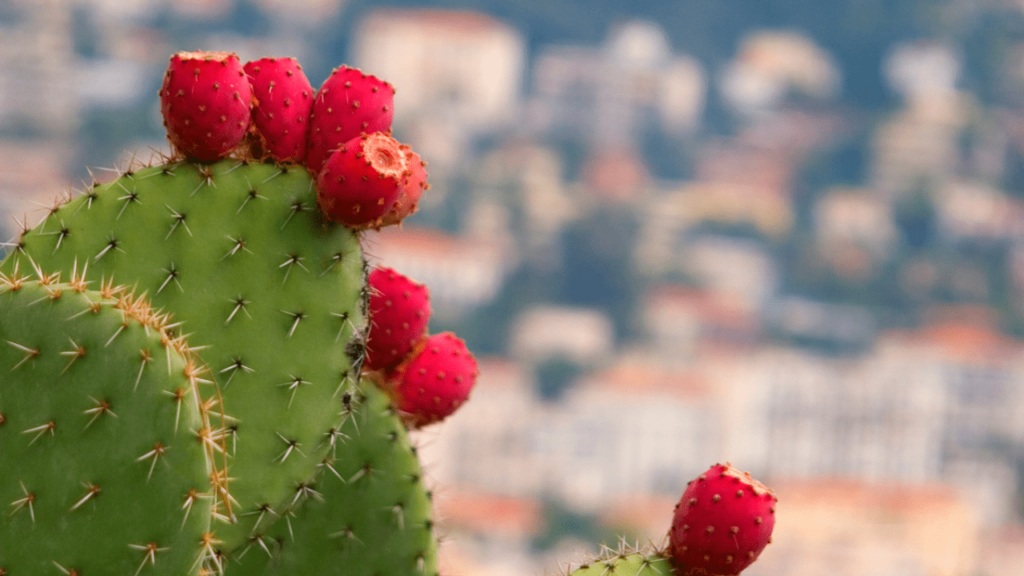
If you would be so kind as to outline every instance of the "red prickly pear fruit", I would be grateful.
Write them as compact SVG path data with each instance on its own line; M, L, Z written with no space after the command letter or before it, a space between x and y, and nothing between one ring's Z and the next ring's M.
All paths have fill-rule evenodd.
M346 142L363 133L390 132L392 122L394 89L390 84L353 68L342 66L333 71L317 93L313 107L310 125L309 145L306 163L308 170L314 174L321 170L333 151Z
M232 52L180 52L172 56L160 91L161 109L170 142L176 150L193 159L208 162L227 156L244 138L250 122L251 89L238 56Z
M251 85L254 104L252 111L252 123L257 135L253 148L258 149L261 155L268 155L276 161L301 163L305 158L308 142L309 122L314 96L313 89L297 60L293 58L265 58L245 63L244 69Z
M669 535L669 550L677 576L729 576L736 575L753 563L771 540L771 535L775 522L775 508L777 499L772 491L750 476L727 463L715 465L689 484L676 507Z
M430 315L429 291L425 285L417 283L390 268L376 268L369 274L371 292L369 306L370 327L366 347L365 369L374 371L394 368L412 352L413 348L425 335Z
M343 144L327 161L317 179L318 199L321 210L327 218L351 228L364 228L370 226L391 209L397 199L408 174L406 159L397 141L383 133L357 136Z
M407 183L403 187L396 204L381 220L380 226L387 226L401 223L407 217L415 213L418 208L418 203L424 191L428 190L430 186L427 182L426 162L420 159L419 155L405 145L404 149L410 173Z
M467 400L478 375L477 361L467 349L465 343L450 332L430 336L420 343L412 357L386 376L386 389L406 422L411 428L419 428L442 420L451 414Z

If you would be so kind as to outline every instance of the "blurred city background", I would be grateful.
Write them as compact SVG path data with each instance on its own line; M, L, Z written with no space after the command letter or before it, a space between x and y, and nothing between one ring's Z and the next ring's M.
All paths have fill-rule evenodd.
M182 49L230 50L246 58L297 56L315 87L340 63L355 65L396 85L395 135L428 160L431 189L404 227L366 235L369 256L430 285L435 312L430 331L455 330L481 358L481 377L471 402L445 424L416 435L435 494L445 576L556 575L606 544L662 542L685 482L716 462L729 461L776 488L780 501L774 542L748 573L752 576L1024 576L1024 1L1018 0L477 0L0 0L0 240L41 218L55 197L91 179L167 150L156 95L169 55Z

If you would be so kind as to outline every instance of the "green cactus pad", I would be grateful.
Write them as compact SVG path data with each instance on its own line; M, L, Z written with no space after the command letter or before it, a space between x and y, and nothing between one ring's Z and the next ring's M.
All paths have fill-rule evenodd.
M226 408L236 419L229 428L231 514L239 523L217 527L225 551L246 543L259 510L268 506L283 514L298 486L310 479L329 450L325 434L340 423L338 396L353 385L363 353L362 339L365 328L365 266L356 233L323 220L317 208L314 183L304 168L226 160L210 165L179 163L142 169L105 185L94 186L88 193L52 211L42 224L22 236L20 245L0 269L10 271L16 263L31 260L49 269L68 271L87 262L91 274L135 287L181 323L178 333L187 335L222 391Z
M571 573L570 576L674 576L670 560L662 554L624 553L583 565Z
M418 459L403 427L397 419L386 396L374 386L365 384L365 390L344 398L353 411L338 433L335 453L324 462L317 482L309 485L303 505L265 534L255 535L236 560L241 563L236 573L255 576L328 575L362 576L385 575L414 575L437 576L437 560L430 513L430 498L424 487Z
M211 429L206 407L198 403L200 380L181 340L173 341L160 329L161 319L144 304L108 287L99 292L89 291L80 277L64 285L49 277L31 281L15 276L0 276L0 502L6 509L0 517L0 572L11 576L43 574L126 574L179 576L199 573L212 559L211 511L218 492L211 488L214 449L202 441Z

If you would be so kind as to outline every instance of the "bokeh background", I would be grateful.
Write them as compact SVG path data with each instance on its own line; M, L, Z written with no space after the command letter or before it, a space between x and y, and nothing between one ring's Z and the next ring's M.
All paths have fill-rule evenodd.
M195 49L238 51L242 59L295 55L316 87L340 63L355 65L396 85L395 134L429 161L431 189L404 227L366 235L368 255L430 285L435 313L431 332L454 329L480 357L482 375L472 401L446 423L416 436L435 492L445 576L555 575L606 545L662 543L674 502L690 479L717 461L729 461L773 486L781 499L774 542L748 572L753 576L1024 576L1024 3L1020 0L450 0L377 2L368 0L0 0L0 240L39 219L59 194L101 178L167 150L156 93L170 53Z

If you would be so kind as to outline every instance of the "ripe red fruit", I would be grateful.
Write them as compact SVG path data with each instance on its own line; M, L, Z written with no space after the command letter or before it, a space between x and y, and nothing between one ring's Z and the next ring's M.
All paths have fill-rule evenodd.
M161 109L170 142L176 150L191 158L201 161L213 161L226 156L241 142L247 131L250 119L251 89L238 56L234 53L218 52L179 52L171 57L160 92Z
M463 341L450 332L430 336L425 340L411 359L386 376L386 389L408 425L414 428L422 427L442 420L451 414L467 400L478 375L477 361L467 349Z
M364 228L370 226L390 210L397 200L403 184L408 175L407 162L398 142L381 132L354 138L341 146L330 158L317 178L318 199L321 210L327 218L353 228Z
M689 484L676 508L669 536L670 552L677 576L735 575L753 563L770 541L775 521L775 506L777 499L772 491L748 475L727 464L717 464Z
M424 191L428 190L430 186L427 182L426 162L420 159L419 155L407 146L403 146L410 173L408 179L401 192L395 204L391 209L381 220L380 225L385 226L401 223L405 218L415 213L418 208L418 203Z
M425 285L419 284L389 268L376 268L369 274L371 293L369 304L369 334L366 346L365 368L374 371L394 368L410 354L414 346L424 337L430 316L429 292Z
M390 84L353 68L342 66L333 71L317 93L312 111L306 166L312 174L318 173L331 155L340 146L363 133L390 132L392 122L394 89Z
M297 60L293 58L265 58L245 63L244 69L251 85L254 103L252 111L252 122L254 129L253 148L256 155L260 157L268 155L278 162L290 162L301 163L305 158L308 141L309 123L314 91Z

